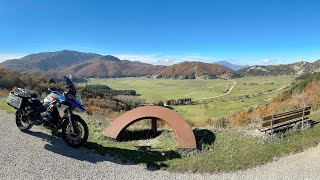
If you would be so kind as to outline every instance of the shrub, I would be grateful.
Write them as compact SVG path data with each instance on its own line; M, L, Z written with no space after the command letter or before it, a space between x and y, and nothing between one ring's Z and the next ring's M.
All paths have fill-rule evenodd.
M119 101L120 101L126 104L129 107L126 109L130 109L140 106L140 105L145 103L145 99L143 97L137 96L120 95L119 96L115 96L114 98Z
M212 122L214 122L213 126L216 128L227 128L229 124L229 122L225 117L221 117L221 118L216 119Z
M193 102L191 98L180 98L178 99L170 99L166 101L166 105L174 105L172 106L177 105L175 106L180 105L189 105L193 104Z
M0 89L0 97L7 97L9 95L9 91L6 89Z
M102 85L86 85L82 91L83 96L88 98L100 96L101 97L112 97L122 95L130 96L134 96L137 95L135 90L114 90L109 87L110 86Z

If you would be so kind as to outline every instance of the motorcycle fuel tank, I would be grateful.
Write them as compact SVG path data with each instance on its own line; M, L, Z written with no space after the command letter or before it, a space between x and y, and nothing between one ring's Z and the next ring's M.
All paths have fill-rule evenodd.
M66 99L61 93L57 92L51 92L44 100L44 105L48 105L53 102L57 100L62 101L64 101Z

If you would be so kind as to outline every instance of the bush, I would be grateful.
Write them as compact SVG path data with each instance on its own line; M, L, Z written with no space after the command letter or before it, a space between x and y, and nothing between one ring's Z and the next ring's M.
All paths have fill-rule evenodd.
M170 99L166 101L166 105L174 105L172 106L177 105L175 106L180 105L189 105L193 104L193 102L191 98L180 98L178 99Z
M96 98L86 98L84 99L84 103L88 106L93 106L105 109L109 109L113 111L119 111L127 109L125 104L115 100L104 98L98 97Z
M164 105L163 101L160 100L157 104L159 106L165 107L164 106Z
M9 95L9 91L6 89L0 89L0 97L7 97Z
M82 91L83 96L86 97L90 98L99 96L102 97L112 97L122 95L131 96L133 96L137 95L135 90L114 90L109 87L110 86L103 85L86 85Z
M140 105L145 103L145 99L143 97L137 96L130 96L124 95L114 96L115 99L120 101L124 103L128 106L128 109L132 109L136 107L140 106Z
M89 115L102 116L105 118L110 119L114 119L118 117L122 114L122 111L113 111L112 109L108 109L102 108L96 106L90 105L89 105L85 108L87 109L86 113Z
M216 128L227 128L229 124L229 121L224 117L220 117L222 118L219 118L213 121L214 122L213 126Z

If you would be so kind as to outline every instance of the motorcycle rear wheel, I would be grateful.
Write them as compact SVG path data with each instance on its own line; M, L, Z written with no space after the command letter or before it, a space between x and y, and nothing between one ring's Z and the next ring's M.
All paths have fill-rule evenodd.
M31 129L33 125L29 120L28 118L21 109L18 109L16 112L16 123L17 127L21 130L20 131L24 132L28 132L29 130L30 129Z

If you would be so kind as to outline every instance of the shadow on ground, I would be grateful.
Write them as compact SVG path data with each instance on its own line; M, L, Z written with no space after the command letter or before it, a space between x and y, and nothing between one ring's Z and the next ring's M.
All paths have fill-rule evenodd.
M123 130L119 135L117 138L118 141L123 141L127 142L128 141L139 140L143 140L152 139L157 137L161 135L161 134L166 131L163 130L155 132L149 129L145 129L141 130L133 130L135 131L129 130ZM193 130L196 140L198 149L202 149L200 148L204 145L209 145L213 144L216 138L215 134L211 131L206 129L199 129L197 128Z
M200 149L200 150L209 145L211 145L215 142L216 138L215 134L211 131L206 129L194 129L193 132L194 132L197 144L197 148Z
M134 147L137 149L125 149L113 147L106 147L100 144L93 142L87 142L84 148L74 149L66 145L63 140L59 138L59 134L55 134L55 136L49 135L42 132L33 132L31 131L27 134L37 137L41 138L49 144L45 144L44 148L49 151L64 156L82 161L86 161L91 163L95 163L107 161L123 165L128 165L145 164L147 169L151 171L158 170L167 167L166 161L173 159L182 158L181 154L176 151L172 150L168 151L161 151L153 149L149 146L140 146ZM194 131L200 150L203 144L210 144L214 143L215 137L214 133L208 130L204 129L195 129ZM140 138L137 137L144 137L142 136L151 133L147 131L140 131L135 134L131 134L135 132L128 132L135 137L132 139L136 140ZM149 138L153 138L160 135L162 131L160 131L159 134L153 134ZM93 151L88 151L88 149Z
M143 140L152 139L158 137L160 135L164 132L163 130L155 132L149 129L136 130L132 131L133 130L126 130L126 129L122 131L121 132L117 138L118 141L128 141L139 140Z

